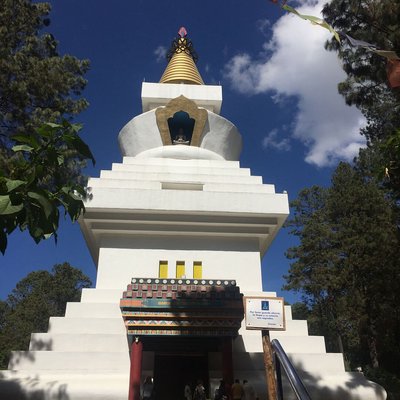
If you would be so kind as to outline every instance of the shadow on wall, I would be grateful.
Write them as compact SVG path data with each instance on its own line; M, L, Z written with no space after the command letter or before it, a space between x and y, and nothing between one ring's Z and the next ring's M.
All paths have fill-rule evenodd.
M8 370L0 371L0 400L45 400L49 399L60 400L70 400L67 390L67 385L64 383L60 383L56 380L46 382L45 387L37 374L33 371L18 371L21 364L32 363L36 360L34 351L51 351L53 346L52 340L45 341L43 340L36 340L33 335L30 344L31 351L16 351L11 353Z
M363 374L358 372L344 372L338 376L342 381L340 386L334 384L335 374L327 373L325 377L321 374L324 372L312 374L305 371L302 363L293 363L312 399L335 400L384 400L386 397L385 392L379 385L367 380ZM240 365L234 360L234 367L236 371L245 370L247 373L252 372L247 376L236 376L235 378L242 380L247 378L256 391L261 400L266 398L266 389L263 359L263 353L240 353ZM282 369L283 381L283 398L286 400L298 400L286 377ZM234 340L240 342L233 345L238 349L245 349L240 336ZM328 385L331 377L333 385ZM258 382L254 381L256 376L257 378ZM262 340L260 333L260 341ZM258 373L262 370L262 374Z
M35 355L34 351L51 351L53 346L52 339L46 340L38 340L32 335L30 343L30 350L26 351L14 351L11 353L9 362L8 366L8 370L19 370L18 366L23 362L24 363L29 362L33 363L35 360Z
M319 374L311 374L305 371L302 363L295 363L294 365L300 376L312 399L337 400L366 400L371 399L378 400L382 400L386 399L386 393L379 385L367 380L362 373L354 372L345 372L337 377L342 378L341 386L334 388L326 385L326 379ZM289 400L296 399L288 380L284 378L283 383L284 398ZM332 376L332 386L335 385L334 379L335 375L327 374L328 379Z
M10 371L4 372L0 372L0 398L3 400L47 400L51 398L53 400L71 400L67 392L67 384L60 384L56 381L47 382L45 388L35 388L41 383L38 377L29 376L21 377L16 371Z

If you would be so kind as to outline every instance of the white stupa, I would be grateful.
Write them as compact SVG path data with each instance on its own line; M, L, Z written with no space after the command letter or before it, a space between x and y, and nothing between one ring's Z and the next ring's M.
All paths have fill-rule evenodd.
M185 30L181 29L169 55L169 63L159 83L142 83L143 113L131 120L120 132L119 139L123 161L112 165L112 170L102 170L99 178L91 178L88 184L90 196L80 223L88 246L97 266L97 288L83 289L81 303L68 303L65 317L50 318L48 333L32 333L29 351L14 351L7 371L0 371L0 400L30 399L51 400L117 400L138 399L138 382L149 376L154 378L156 400L182 398L184 385L201 377L211 396L220 379L245 378L255 387L260 400L266 397L261 332L246 330L237 311L243 295L276 295L262 292L261 260L289 213L287 194L275 192L274 184L263 184L262 177L251 175L250 169L239 167L242 139L236 127L220 115L222 96L222 86L204 85L195 65L195 53ZM313 399L386 399L385 391L379 386L366 380L361 373L345 372L342 354L326 354L324 337L308 336L307 321L292 320L290 307L286 306L286 331L271 332L271 338L278 338L292 361L297 367Z

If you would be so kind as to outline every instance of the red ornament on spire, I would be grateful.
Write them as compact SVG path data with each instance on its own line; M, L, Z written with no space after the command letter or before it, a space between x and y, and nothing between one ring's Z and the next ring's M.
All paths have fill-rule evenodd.
M186 27L181 27L178 32L179 36L182 38L187 36L187 32L185 28Z

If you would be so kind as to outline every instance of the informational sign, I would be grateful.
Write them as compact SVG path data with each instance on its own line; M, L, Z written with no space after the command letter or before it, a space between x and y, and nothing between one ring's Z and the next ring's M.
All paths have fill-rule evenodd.
M245 317L246 329L271 330L285 330L284 300L282 297L263 297L245 297Z

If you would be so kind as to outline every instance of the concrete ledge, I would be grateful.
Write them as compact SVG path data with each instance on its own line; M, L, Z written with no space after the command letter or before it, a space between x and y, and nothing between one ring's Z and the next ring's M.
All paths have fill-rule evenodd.
M185 173L181 170L175 174L171 174L163 171L154 172L126 171L102 170L100 174L100 178L113 179L141 180L140 179L151 181L167 181L190 182L196 182L207 183L212 182L248 184L262 184L262 176L242 175L238 175L210 174L198 172L196 173Z
M8 369L13 370L50 371L58 370L67 371L74 374L78 371L89 371L93 372L100 371L111 371L123 373L130 370L130 363L129 352L69 352L47 351L16 351L11 353Z
M175 160L169 160L169 162L162 165L157 165L114 163L112 165L112 171L132 172L153 173L157 173L161 172L173 174L174 175L183 173L193 175L200 174L219 175L242 176L250 176L250 168L224 168L221 164L217 169L213 166L187 165L184 163L176 163Z
M123 290L126 290L126 288L116 289L107 289L87 288L82 289L81 302L84 303L113 303L118 305L123 293Z
M321 375L325 374L326 375L342 374L345 372L342 354L336 353L315 354L307 353L302 354L296 353L288 354L289 358L298 372L305 371L316 379ZM263 370L264 367L263 352L257 353L233 353L233 357L235 370L237 369L252 370Z
M138 165L149 165L162 166L169 165L172 161L175 165L199 167L226 168L239 168L240 166L239 161L217 160L195 159L180 160L178 159L152 158L141 158L125 156L123 158L123 164Z
M123 179L91 178L88 184L88 188L107 188L111 189L115 188L134 189L162 190L162 181L146 181ZM268 184L251 184L245 183L235 184L213 183L205 183L203 186L203 191L218 192L226 192L230 193L234 192L257 193L266 193L275 194L275 186Z
M277 338L282 346L286 353L326 353L325 340L323 336L281 336ZM274 337L274 332L270 332L271 341Z
M72 334L37 333L32 333L29 350L33 351L84 352L104 352L104 350L111 350L114 352L125 352L129 351L128 339L126 334L106 334L102 333L90 334Z
M114 180L116 179L96 178L90 178L87 185L88 189L100 187L105 188L121 188L121 187L129 189L142 189L157 190L161 190L161 182L157 181L146 181L138 180L122 179Z
M286 322L287 320L291 320L293 319L292 316L292 310L290 305L285 305L284 308Z
M323 370L319 376L311 377L310 375L300 373L307 389L312 399L335 400L386 400L386 391L379 385L366 379L362 373L349 372L340 374L331 375ZM294 399L294 397L288 396L287 399ZM290 393L288 390L286 393Z
M34 399L49 400L126 400L128 396L129 378L129 370L122 373L116 374L111 372L99 374L88 374L78 373L58 374L53 372L49 373L13 371L2 371L0 375L0 392L3 400L30 400Z
M219 114L222 102L222 86L218 85L203 85L163 83L159 83L143 82L141 94L143 113L154 108L165 105L172 99L182 95L194 101L199 107L203 107Z
M322 375L342 373L343 374L345 372L343 359L343 355L339 353L311 354L292 353L287 355L295 367L299 371L306 371L307 374L311 374L315 377Z
M270 331L271 337L272 338L277 338L279 341L282 336L308 336L308 328L307 321L305 320L293 320L290 319L286 320L286 331Z
M121 311L118 303L107 303L109 302L101 303L90 303L68 302L66 309L65 317L72 318L121 318Z
M113 333L126 334L126 330L122 316L118 318L90 318L86 319L78 318L51 317L49 321L49 326L48 333L70 333L74 334L95 333L106 333L104 334Z

